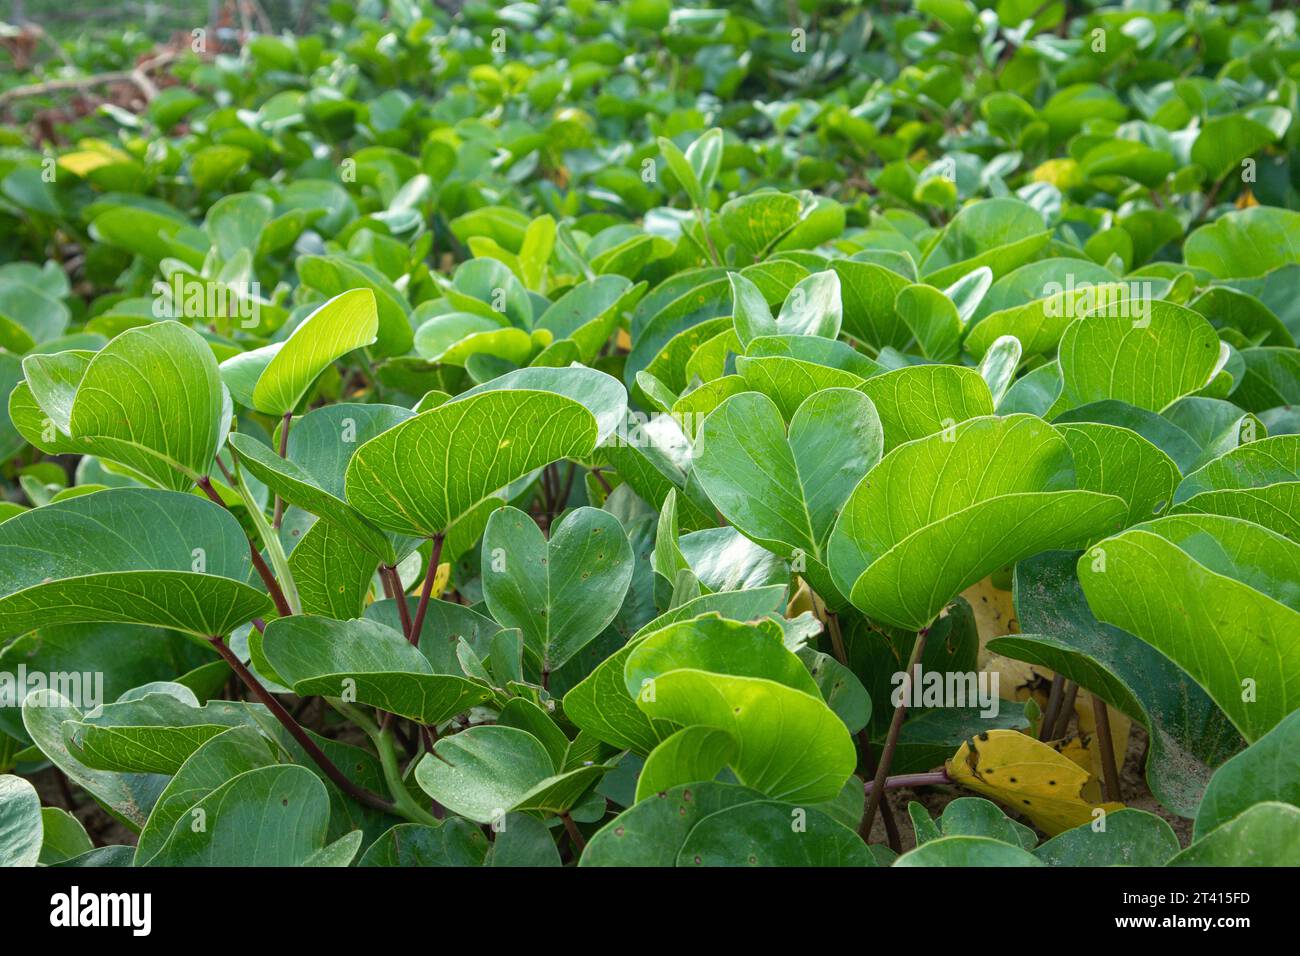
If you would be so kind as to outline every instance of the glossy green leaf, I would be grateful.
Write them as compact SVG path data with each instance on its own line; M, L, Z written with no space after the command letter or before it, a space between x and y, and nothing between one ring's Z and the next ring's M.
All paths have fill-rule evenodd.
M1122 627L1156 647L1195 678L1249 742L1258 739L1300 704L1300 649L1288 639L1300 622L1300 600L1294 583L1300 579L1300 545L1265 528L1234 518L1210 515L1178 515L1149 522L1102 541L1078 561L1079 576L1090 605L1101 620Z
M247 541L236 519L226 511L194 495L128 488L75 497L16 516L0 525L0 574L0 633L16 635L42 625L97 621L145 624L172 628L201 636L223 635L272 607L268 596L246 584L251 570Z
M866 476L849 498L828 542L830 569L842 593L849 595L855 606L883 622L911 630L926 627L958 592L1003 565L1038 551L1093 539L1116 527L1125 509L1120 498L1074 489L1073 462L1064 438L1048 424L1026 415L1003 418L977 418L954 427L950 441L944 432L898 447Z

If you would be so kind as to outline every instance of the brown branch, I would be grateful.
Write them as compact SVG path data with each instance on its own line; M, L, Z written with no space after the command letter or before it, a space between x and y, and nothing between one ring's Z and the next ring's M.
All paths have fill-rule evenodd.
M310 737L306 731L283 706L254 676L220 636L209 637L209 642L236 674L258 701L266 706L328 778L346 794L362 804L387 813L395 812L395 806L376 794L358 785L344 775L340 770Z
M80 77L52 80L13 88L0 94L0 108L5 108L15 100L70 90L84 90L119 82L130 82L138 88L147 102L157 96L158 90L148 75L150 71L173 62L180 55L175 51L166 51L158 56L145 61L130 70L112 71Z

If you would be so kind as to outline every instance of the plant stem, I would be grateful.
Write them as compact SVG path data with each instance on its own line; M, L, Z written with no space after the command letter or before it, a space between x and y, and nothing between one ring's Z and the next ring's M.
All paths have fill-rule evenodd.
M825 620L830 637L834 656L841 665L847 668L849 667L847 652L844 643L837 613L826 609L825 614Z
M612 488L608 481L601 472L600 468L592 468L591 473L601 486L607 496L612 492Z
M274 575L251 540L249 546L253 565L267 588L280 616L291 616L293 612L281 588ZM210 500L223 507L229 508L211 484L210 478L204 476L196 482Z
M1110 728L1108 711L1106 703L1094 693L1092 696L1094 717L1103 772L1104 791L1107 801L1121 801L1120 781Z
M431 553L422 588L415 618L412 623L408 638L411 644L418 647L434 580L436 576L444 540L443 533L433 536Z
M393 742L393 733L391 729L383 729L373 737L380 759L386 783L399 811L418 822L436 826L439 821L416 803L407 789L399 767Z
M280 458L284 460L287 456L287 447L292 416L292 412L285 412L282 421L278 453ZM274 505L272 527L277 530L281 527L283 517L284 503L282 498L276 493L274 500Z
M721 259L714 243L708 229L706 214L702 207L696 205L695 209L696 217L704 237L708 251L715 266L721 266Z
M586 842L578 828L568 812L564 812L559 814L574 848L576 856L580 856L585 849Z
M400 621L405 636L410 640L412 631L412 623L409 606L396 567L388 565L380 565L379 571L389 598L397 602Z
M953 782L946 769L936 771L895 775L885 779L882 786L886 790L907 787L947 784ZM869 781L864 784L864 793L870 795L876 787L875 781Z
M1050 739L1058 739L1064 736L1068 727L1070 718L1073 714L1079 685L1073 681L1067 681L1066 687L1060 712L1057 717L1056 724Z
M873 787L868 797L868 803L859 832L865 841L870 832L873 821L883 795L884 784L896 749L901 728L907 709L907 701L910 694L914 669L921 659L931 625L926 625L917 632L916 640L906 668L900 701L893 714L886 738L881 758L873 782Z
M301 613L300 603L292 573L289 567L287 557L278 534L270 525L264 513L253 497L236 462L234 473L236 488L244 505L255 525L270 558L270 562L280 583L283 595L292 613Z
M1047 703L1040 719L1040 727L1038 739L1045 742L1050 739L1050 735L1055 726L1057 715L1059 715L1065 679L1062 675L1058 674L1053 679Z
M241 680L257 700L267 708L294 738L313 761L336 786L359 803L387 813L395 813L395 806L377 795L356 784L344 775L275 697L263 686L225 642L220 635L209 638L209 642Z
M890 848L901 855L902 849L901 838L896 820L891 805L888 800L883 800L880 806L880 810ZM866 772L874 778L877 768L873 746L870 739L869 726L861 730L857 735L861 747L862 761ZM863 787L868 788L873 784L869 780Z

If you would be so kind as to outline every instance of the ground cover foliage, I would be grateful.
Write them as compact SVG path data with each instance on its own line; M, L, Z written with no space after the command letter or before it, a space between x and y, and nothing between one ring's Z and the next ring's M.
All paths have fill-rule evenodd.
M1300 864L1300 230L1295 169L1300 48L1295 12L1270 3L834 2L440 4L370 1L301 6L295 30L277 28L257 4L221 6L169 39L12 25L0 39L13 68L0 86L0 864L130 866L1220 866Z

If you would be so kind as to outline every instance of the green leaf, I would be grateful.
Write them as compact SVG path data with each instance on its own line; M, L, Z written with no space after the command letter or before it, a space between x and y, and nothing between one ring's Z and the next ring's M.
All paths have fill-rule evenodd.
M198 801L238 775L257 768L273 766L277 762L270 742L251 726L236 726L225 730L208 740L192 753L162 790L140 834L135 854L135 866L145 865L155 857L181 820L188 819L190 811Z
M188 701L182 701L168 693L150 693L138 698L104 705L81 719L66 721L62 729L69 751L88 767L119 772L175 774L180 767L203 743L227 729L237 717L221 704L199 707Z
M552 530L549 542L528 514L510 507L492 513L483 537L483 596L494 618L504 626L521 628L527 651L544 674L558 669L599 635L619 611L633 574L633 553L620 521L608 512L586 507L568 513Z
M1225 712L1248 742L1257 740L1300 704L1300 647L1288 638L1300 624L1300 601L1293 582L1300 580L1300 545L1267 529L1235 518L1210 515L1178 515L1142 524L1101 542L1078 562L1079 576L1090 605L1101 620L1136 634L1184 668Z
M903 367L868 379L859 387L873 402L883 424L886 453L903 443L937 433L969 419L993 414L994 404L987 383L976 370L955 366L924 365Z
M922 355L936 362L950 362L956 359L959 350L962 322L957 307L951 299L940 290L926 284L912 284L900 290L895 302L895 308L915 338Z
M344 500L346 470L355 453L369 441L415 416L405 408L385 405L361 405L345 403L315 409L291 425L284 459L258 440L239 433L232 433L227 441L245 469L285 501L322 517L344 532L363 549L390 564L396 564L399 550L409 550L410 544L385 533Z
M325 786L310 770L292 765L257 768L238 775L203 797L181 818L149 864L155 866L303 866L325 845L330 806ZM206 825L201 828L190 827L190 819L201 813ZM262 839L263 833L275 833L275 839Z
M1134 524L1166 512L1181 478L1177 466L1164 452L1134 432L1122 427L1093 423L1059 424L1058 429L1065 438L1074 459L1077 484L1083 489L1116 496L1127 502L1128 512L1123 524Z
M635 798L638 802L669 790L678 785L713 780L722 769L734 760L737 741L726 731L703 726L692 726L681 729L660 743L647 758L638 778Z
M1006 335L999 338L992 343L982 358L978 369L981 376L987 383L995 408L1001 405L1003 399L1011 385L1016 371L1020 364L1022 356L1021 342L1014 336Z
M892 865L902 867L1012 867L1041 866L1046 865L1032 854L1019 847L987 837L958 835L943 837L929 841L899 857Z
M661 796L639 802L607 824L590 839L579 866L873 866L865 845L853 832L819 810L768 800L753 790L729 784L707 782L674 787Z
M1033 851L1035 857L1050 866L1162 866L1181 849L1178 840L1169 823L1154 814L1133 808L1105 814L1104 829L1097 830L1089 823L1058 834Z
M706 726L728 732L737 743L732 769L741 783L780 800L816 802L833 799L856 767L856 751L846 727L821 699L820 691L796 656L783 647L779 632L706 619L681 622L649 636L634 649L625 664L624 679L629 693L636 693L636 705L651 718L670 721L681 726ZM758 654L737 653L741 646L753 648Z
M788 435L777 406L763 394L748 392L726 399L703 423L694 451L694 473L712 502L730 523L764 547L785 557L799 551L812 560L824 561L823 543L853 486L881 459L883 433L872 402L862 392L837 388L817 392L802 403L791 418Z
M466 821L452 818L436 826L408 823L397 825L385 831L366 851L357 865L363 867L451 867L482 866L489 851L489 844L481 829Z
M840 278L843 307L843 332L877 350L890 346L903 349L914 335L894 306L901 289L911 284L907 279L892 271L874 263L840 259L832 262L831 266Z
M836 272L827 270L813 274L803 279L794 286L783 304L775 322L777 334L790 335L813 335L835 340L840 331L843 316L840 281Z
M701 134L686 151L685 157L690 164L700 188L702 198L706 197L712 187L720 166L723 150L723 134L721 129L714 127Z
M818 810L775 801L754 801L725 809L703 818L691 829L678 854L677 865L703 867L862 867L874 865L866 846L854 831Z
M1177 867L1188 866L1201 867L1278 866L1293 867L1300 864L1300 808L1287 804L1261 801L1212 831L1172 858L1167 865Z
M94 844L80 821L70 813L57 807L47 807L40 810L43 835L39 861L41 865L56 865L94 851Z
M378 314L374 293L369 289L356 289L338 295L324 303L301 322L275 352L258 378L252 392L252 407L265 414L283 415L294 410L320 373L336 360L354 350L375 343L378 326Z
M332 298L350 291L367 288L374 294L377 309L376 352L379 356L403 355L411 349L414 333L408 318L410 308L402 293L381 273L369 266L338 255L323 256L307 255L296 259L296 270L303 284L318 291L326 298Z
M1089 607L1076 573L1077 552L1050 551L1019 562L1015 570L1015 606L1022 633L989 640L988 651L1044 666L1082 685L1148 729L1151 746L1146 768L1147 785L1167 809L1184 816L1193 817L1214 768L1244 745L1242 739L1222 711L1187 673L1149 644L1126 631L1099 622Z
M34 787L23 778L10 775L0 775L0 867L34 867L41 853L43 834L42 814L40 800Z
M558 459L588 457L596 447L598 435L597 418L580 403L562 395L525 389L482 392L450 401L397 425L363 444L348 463L345 482L347 502L376 525L401 533L429 537L444 531L456 520L499 489Z
M33 395L53 424L75 442L75 450L119 462L166 489L187 490L196 479L207 475L228 425L230 412L214 356L208 344L192 330L171 320L125 331L98 352L31 356L23 361Z
M1204 269L1217 278L1250 277L1260 276L1286 265L1300 262L1300 212L1265 206L1254 207L1230 212L1190 233L1184 245L1184 257L1188 266Z
M764 336L777 334L777 327L768 304L760 289L751 280L740 272L728 273L732 291L734 328L740 345L747 346L753 339Z
M166 777L154 774L116 773L91 769L79 761L69 750L62 733L62 723L71 720L81 720L84 715L56 690L35 690L23 701L23 720L26 731L40 751L73 782L87 790L113 816L131 829L137 831L145 824L151 809L168 781Z
M624 313L629 312L644 293L646 288L643 283L633 286L631 281L622 276L604 275L576 285L548 307L537 319L535 328L550 331L556 340L571 339L578 345L580 361L590 363L616 330Z
M423 790L450 810L478 823L494 823L513 810L555 813L567 811L607 769L601 765L586 766L560 774L542 743L526 731L499 725L479 725L440 740L416 767L415 778Z
M1300 710L1290 714L1252 745L1223 764L1212 777L1196 814L1193 837L1199 840L1247 810L1256 802L1274 801L1300 807L1300 762L1296 761L1297 749L1300 745Z
M1163 301L1144 302L1144 314L1136 318L1095 313L1076 319L1063 333L1059 355L1064 389L1055 407L1058 411L1113 398L1158 413L1180 398L1198 391L1208 383L1219 359L1219 339L1209 322L1188 308Z
M1237 446L1184 478L1178 485L1173 498L1177 513L1210 513L1240 518L1257 523L1284 534L1293 540L1300 541L1300 435L1277 435Z
M300 696L315 695L354 700L432 727L491 699L491 690L460 675L436 673L429 659L395 630L367 620L338 621L301 614L270 622L260 642L262 654L278 676Z
M1003 565L1042 550L1086 541L1116 527L1126 507L1118 497L1073 489L1073 464L1065 439L1049 425L1030 415L978 418L956 425L950 441L944 432L897 447L854 489L831 535L828 547L830 569L839 587L859 609L885 623L911 630L927 627L957 593Z
M744 620L763 616L776 611L783 599L784 585L703 595L666 612L644 626L625 646L608 657L566 694L563 701L565 714L579 728L614 746L641 754L647 754L673 731L667 724L652 721L638 709L624 682L624 667L635 646L647 636L676 622L714 611L725 618Z
M246 584L250 571L248 544L236 519L227 511L193 495L124 487L71 498L18 515L0 526L0 634L17 635L39 626L96 621L145 624L171 628L204 637L224 634L271 609L269 597Z
M664 137L658 137L657 142L660 152L669 168L694 206L704 206L704 190L693 164L672 141Z

